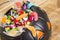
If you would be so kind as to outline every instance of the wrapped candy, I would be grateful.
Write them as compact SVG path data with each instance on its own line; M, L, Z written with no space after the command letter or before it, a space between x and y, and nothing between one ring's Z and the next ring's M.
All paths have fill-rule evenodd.
M6 27L5 30L6 32L10 31L10 27Z
M11 25L10 26L11 29L16 27L15 24L13 24Z
M20 15L24 14L24 10L23 12L22 10L17 13Z
M27 9L27 5L24 3L22 7L23 10Z
M16 15L16 10L13 11L14 15L15 17Z
M30 25L31 22L30 21L26 21L28 26L29 25Z
M20 2L16 2L15 5L18 7L16 8L21 8L21 3Z
M25 12L28 13L32 10L29 9L26 9Z
M28 16L22 18L24 19L22 20L27 21L28 20Z
M19 17L19 15L15 18L18 20L19 20L28 15L28 14L25 13L21 15Z
M8 14L7 19L9 19L10 21L11 16L9 15Z
M12 23L11 22L11 20L7 19L6 22L8 24Z
M14 18L14 23L17 23L19 21L15 19Z
M35 12L30 12L29 15L32 15L35 21L39 20L38 19L38 14Z
M3 17L1 21L3 24L6 23L6 17Z
M33 7L33 4L29 3L27 3L27 7L29 10L32 5Z
M26 25L25 24L23 19L20 20L20 25L22 26Z
M31 23L33 19L33 15L29 15L28 19Z
M11 29L17 31L19 30L16 28Z

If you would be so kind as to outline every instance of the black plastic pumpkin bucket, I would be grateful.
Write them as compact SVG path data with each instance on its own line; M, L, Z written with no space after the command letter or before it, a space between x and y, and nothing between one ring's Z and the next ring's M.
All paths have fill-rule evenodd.
M48 40L51 34L51 27L50 22L47 15L45 11L42 10L38 7L33 5L30 7L30 11L31 10L37 13L38 15L38 20L36 21L33 20L31 23L32 27L33 25L35 29L41 32L43 32L43 34L44 35L40 36L39 40ZM20 35L14 37L6 35L3 31L5 30L3 29L5 28L1 27L0 28L1 32L0 30L1 40L38 40L37 35L35 38L32 34L32 32L26 29L25 32L24 32ZM9 13L11 9L9 9L5 15L11 15L7 13Z

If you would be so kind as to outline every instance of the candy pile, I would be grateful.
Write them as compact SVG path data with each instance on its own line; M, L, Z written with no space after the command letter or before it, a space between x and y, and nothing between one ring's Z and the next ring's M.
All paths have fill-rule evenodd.
M10 12L7 13L2 19L1 23L4 24L4 28L6 33L10 36L15 36L17 33L22 32L24 31L25 25L31 25L29 24L33 21L34 17L33 13L36 13L30 10L31 5L32 6L30 2L23 3L22 7L18 1L17 3L15 3L17 7L17 9L13 8L11 8Z

